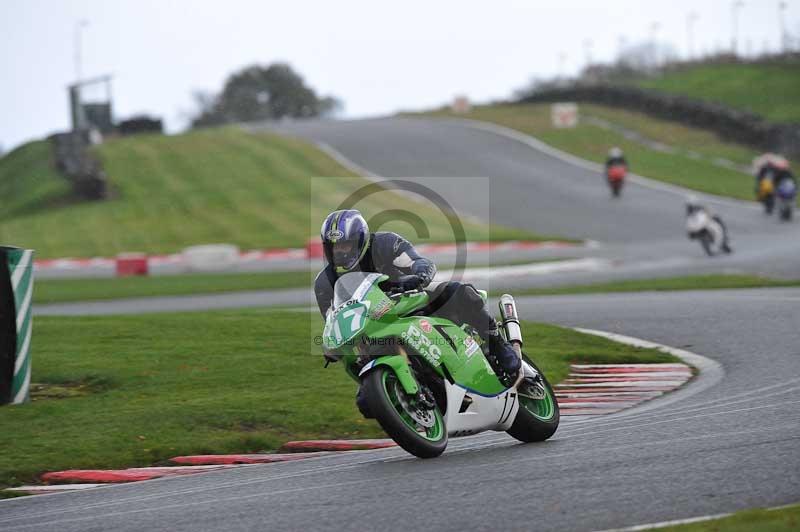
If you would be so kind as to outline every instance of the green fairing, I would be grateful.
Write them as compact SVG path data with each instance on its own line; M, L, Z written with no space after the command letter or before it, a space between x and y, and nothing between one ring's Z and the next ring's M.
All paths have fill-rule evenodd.
M492 396L502 393L506 389L494 373L484 356L476 338L466 332L464 328L444 318L406 315L424 307L428 302L428 295L424 293L405 294L389 298L378 286L387 276L373 275L370 288L359 287L360 297L342 301L327 317L323 336L325 348L342 356L348 373L356 379L359 371L359 345L369 343L370 358L379 357L374 365L386 365L394 370L406 393L415 393L418 388L405 358L398 355L395 344L399 343L404 346L409 356L420 356L441 376L452 379L454 383L481 395ZM386 356L380 358L382 341L386 344ZM352 273L351 276L360 275L364 277L363 273Z
M411 373L409 366L404 357L400 355L391 355L377 358L372 368L382 365L392 368L405 392L411 395L416 394L419 390L418 384Z

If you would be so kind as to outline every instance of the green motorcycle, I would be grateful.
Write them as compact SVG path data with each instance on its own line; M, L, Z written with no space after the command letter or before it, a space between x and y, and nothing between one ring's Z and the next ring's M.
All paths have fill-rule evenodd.
M522 370L514 380L503 373L498 364L483 353L478 334L468 325L459 326L447 319L425 315L430 296L424 291L397 292L387 275L375 273L353 272L341 276L335 284L333 304L327 314L322 340L328 360L341 360L348 374L361 383L364 400L370 412L389 436L406 451L420 458L432 458L445 451L449 437L467 436L488 430L505 431L522 442L544 441L554 434L559 424L559 408L552 388L533 362L521 351L522 339L515 303L510 294L501 297L502 332L523 359Z

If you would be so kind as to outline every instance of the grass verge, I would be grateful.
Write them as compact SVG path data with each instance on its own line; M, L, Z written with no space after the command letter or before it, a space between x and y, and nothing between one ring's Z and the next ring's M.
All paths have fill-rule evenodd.
M370 182L353 174L311 144L275 135L249 133L233 127L202 130L176 136L144 135L113 139L93 149L103 164L115 197L105 201L82 201L71 196L65 181L50 168L49 146L43 141L25 145L0 159L0 197L4 198L0 221L0 243L35 249L39 258L109 256L125 251L172 253L190 245L221 242L232 243L244 249L303 246L309 237L318 234L320 221L354 192ZM408 231L408 224L390 216L385 225L373 217L406 210L425 220L429 235L419 241L448 242L454 239L448 217L430 202L417 202L388 191L380 191L357 205L378 229ZM468 240L544 239L524 231L463 220Z
M654 279L637 279L584 285L580 285L546 288L533 288L516 290L514 295L557 295L622 292L700 290L725 289L761 288L770 287L800 287L800 280L784 280L767 278L753 275L742 275L712 274L694 276Z
M723 157L747 165L758 153L744 146L725 142L707 131L653 118L643 114L604 106L580 104L581 113L596 116L638 132L647 137L682 149L676 153L666 153L625 138L621 133L583 122L571 130L552 127L549 104L477 106L466 118L495 123L534 136L556 148L594 162L603 163L611 146L619 146L624 150L632 171L643 176L708 193L753 201L753 177L740 171L712 164L710 160L697 159L690 156L690 150L708 157ZM428 114L435 116L453 116L449 111L439 111Z
M794 505L789 507L777 509L758 509L738 512L728 517L695 523L660 528L656 529L661 532L750 532L756 530L760 532L788 532L800 529L800 505Z
M42 304L81 301L121 299L139 297L191 295L254 290L269 290L306 287L311 288L316 271L275 271L271 272L216 274L193 274L162 276L89 279L66 279L36 280L34 292L34 303Z
M33 381L54 393L38 395L29 405L0 407L0 448L0 487L34 482L40 472L70 468L113 468L161 464L174 455L261 451L274 449L289 439L382 437L378 424L362 418L354 405L355 385L337 364L323 370L322 358L310 339L322 328L317 314L258 310L99 317L37 317L33 342ZM569 362L661 362L675 360L670 356L653 350L639 349L551 325L528 323L524 326L529 353L554 383L567 376Z
M737 108L753 112L775 122L800 122L800 93L797 89L800 85L800 68L795 64L727 64L691 66L650 79L637 81L640 86L699 99L719 102Z

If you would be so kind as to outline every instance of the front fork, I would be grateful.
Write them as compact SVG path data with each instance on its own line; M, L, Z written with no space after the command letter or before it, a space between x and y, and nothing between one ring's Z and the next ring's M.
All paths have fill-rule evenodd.
M361 378L374 368L381 365L388 366L396 375L405 393L414 398L420 391L420 387L412 373L409 364L406 353L397 355L391 355L383 356L373 359L362 368L358 376Z

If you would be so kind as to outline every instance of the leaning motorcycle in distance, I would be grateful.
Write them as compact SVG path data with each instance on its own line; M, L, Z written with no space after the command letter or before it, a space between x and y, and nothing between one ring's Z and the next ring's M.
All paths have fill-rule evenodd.
M333 305L327 313L322 339L326 360L342 361L346 372L361 385L362 399L359 403L362 413L375 418L387 435L408 452L420 458L439 456L446 449L448 438L475 434L488 430L503 431L524 442L544 441L554 434L559 424L559 409L552 387L531 359L522 352L522 336L514 299L509 295L502 296L500 302L502 321L501 332L523 359L522 369L516 377L504 373L496 361L484 353L477 332L468 325L458 325L449 319L428 315L429 294L421 290L398 292L401 283L392 283L386 275L376 273L352 272L340 277L335 284Z
M627 167L622 164L616 164L608 167L606 173L606 177L613 197L619 197L627 174Z
M704 209L698 209L687 216L686 223L687 236L692 240L698 240L706 254L710 256L721 253L728 253L730 249L726 246L724 230L720 223Z
M784 221L788 221L792 219L794 206L797 194L797 186L793 179L788 178L780 181L775 191L775 205L780 219Z
M758 185L757 194L758 201L762 202L766 214L772 214L775 204L775 197L774 182L771 175L767 175L759 181Z

